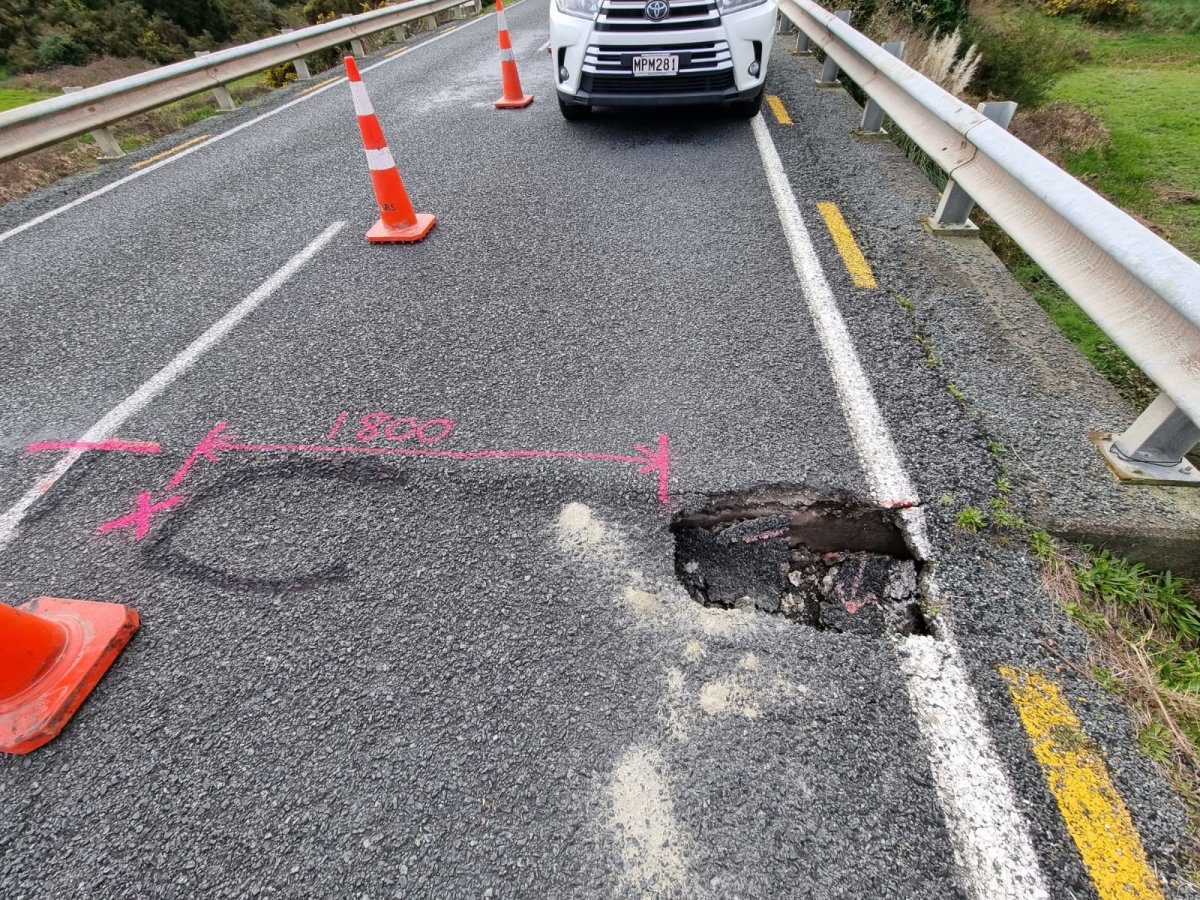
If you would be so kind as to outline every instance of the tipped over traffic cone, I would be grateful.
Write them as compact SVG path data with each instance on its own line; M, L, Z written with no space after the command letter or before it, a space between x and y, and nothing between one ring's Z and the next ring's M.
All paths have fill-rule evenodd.
M503 9L502 0L496 0L496 12L500 53L503 96L494 102L495 108L506 109L525 108L534 101L533 95L524 95L520 82L509 33Z
M124 605L81 600L41 597L16 608L0 602L0 753L26 754L57 736L137 630L139 625L137 612Z
M353 57L347 55L344 60L360 130L381 218L367 233L367 240L374 243L415 242L422 240L437 222L433 215L415 213L406 192Z

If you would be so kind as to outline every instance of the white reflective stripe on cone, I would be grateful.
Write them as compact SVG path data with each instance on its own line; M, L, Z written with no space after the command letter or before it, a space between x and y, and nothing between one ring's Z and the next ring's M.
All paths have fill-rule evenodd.
M364 85L358 81L351 81L350 86L356 115L369 115L374 114L374 110Z
M500 48L500 58L502 62L511 62L515 61L513 50L510 48Z
M385 147L377 150L367 149L365 151L367 158L369 170L375 171L395 168L395 163L389 148Z
M507 31L508 29L504 12L502 10L497 13L498 31Z

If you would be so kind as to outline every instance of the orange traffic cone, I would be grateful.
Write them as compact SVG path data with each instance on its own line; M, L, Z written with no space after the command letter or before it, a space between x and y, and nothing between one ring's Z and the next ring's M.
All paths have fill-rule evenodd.
M137 630L140 623L136 611L120 604L42 597L16 608L0 602L0 752L26 754L57 736Z
M500 53L503 96L494 102L495 108L506 109L525 108L534 101L533 95L524 95L520 82L509 33L503 9L502 0L496 0L496 12Z
M367 233L367 240L374 243L415 242L422 240L434 226L436 219L433 215L415 213L406 192L353 57L347 55L344 59L358 122L362 137L381 218Z

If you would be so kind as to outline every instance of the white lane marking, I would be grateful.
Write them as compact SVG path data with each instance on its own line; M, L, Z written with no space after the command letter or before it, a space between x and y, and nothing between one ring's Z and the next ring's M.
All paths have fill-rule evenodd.
M1042 900L1049 896L1025 823L1017 810L1010 785L980 714L976 694L968 679L952 634L947 631L944 642L916 637L901 642L897 647L910 701L930 751L930 765L959 866L979 900ZM759 115L752 120L752 130L798 276L854 442L872 492L880 501L918 499L876 402L805 225L789 181L765 121ZM919 555L929 557L929 543L922 509L905 510L909 535ZM936 584L929 578L929 592L936 592Z
M957 865L967 875L977 898L1020 898L1024 900L1048 900L1049 895L1024 823L1017 811L1010 785L995 752L973 690L952 637L948 633L942 641L916 635L898 643L898 655L907 690L928 750L940 802L953 843Z
M539 53L545 52L549 52L551 44L549 40L538 47L536 52Z
M183 350L134 392L110 410L77 440L84 443L98 442L108 439L130 418L136 414L184 373L206 352L221 341L233 328L268 298L318 253L347 225L345 221L337 221L330 226ZM83 450L71 450L0 518L0 550L12 539L27 512L74 464L82 456Z
M132 173L14 227L0 234L0 244L23 232L130 182L160 169L262 122L297 105L309 101L347 80L342 76L331 82L280 106L160 161ZM361 69L361 73L368 72L436 42L454 33L490 17L490 15L472 21L426 40L396 55Z
M852 439L876 499L882 502L915 501L917 495L905 471L832 293L805 225L788 179L761 114L751 121L768 181L816 329L828 362L834 385L845 414Z

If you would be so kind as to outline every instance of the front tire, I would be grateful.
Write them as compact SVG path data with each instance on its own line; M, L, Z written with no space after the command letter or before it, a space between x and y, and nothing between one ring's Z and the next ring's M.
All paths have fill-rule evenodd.
M735 101L730 104L730 112L734 117L748 119L752 118L760 112L764 95L765 85L751 99Z
M569 121L579 121L587 119L590 115L591 109L589 106L571 103L564 101L560 95L558 99L560 111L563 117Z

